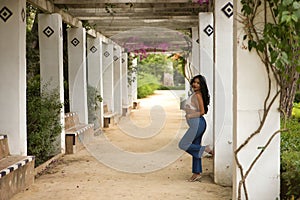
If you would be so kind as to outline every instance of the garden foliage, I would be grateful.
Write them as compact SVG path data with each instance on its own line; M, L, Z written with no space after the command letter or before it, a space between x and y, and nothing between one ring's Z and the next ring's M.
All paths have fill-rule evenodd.
M99 126L100 109L100 104L103 100L98 89L90 85L88 85L87 88L87 95L88 113L88 119L89 123L93 123L98 126Z
M47 85L43 86L42 92L40 85L40 76L38 75L29 79L27 83L27 147L28 155L35 155L35 162L36 166L37 166L48 160L50 158L58 152L55 151L60 151L60 144L58 138L62 130L62 127L60 121L60 112L63 105L60 103L58 91L54 90L50 91L47 89Z
M137 87L138 98L144 98L154 93L154 91L158 89L160 84L156 77L153 75L145 73L146 74L139 74L138 79L138 89Z
M296 199L300 198L300 130L299 119L295 118L288 120L287 124L288 132L281 132L281 199Z

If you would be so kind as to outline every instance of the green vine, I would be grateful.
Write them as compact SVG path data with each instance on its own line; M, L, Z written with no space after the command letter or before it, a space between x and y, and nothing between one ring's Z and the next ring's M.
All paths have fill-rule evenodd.
M238 199L241 199L242 189L244 190L245 199L249 199L246 183L247 178L254 166L264 152L275 136L281 132L286 131L285 124L282 129L275 131L268 140L264 146L260 148L260 152L253 160L247 169L244 168L238 157L239 152L257 135L261 132L267 118L270 110L276 99L280 96L280 109L285 119L291 116L292 107L298 83L300 68L300 19L300 4L299 0L241 0L242 7L239 22L243 24L245 34L243 38L244 42L244 48L248 48L249 51L255 51L265 66L268 77L269 88L265 100L263 114L260 120L260 125L235 151L235 160L240 173L241 178L238 185ZM277 92L272 95L271 91L272 85L279 86ZM276 81L275 85L271 80L273 76Z
M292 106L295 95L299 77L300 67L300 0L242 0L242 14L241 21L244 25L244 30L246 34L243 39L248 42L247 45L250 52L253 48L256 51L268 70L271 70L277 82L281 89L281 94L280 107L290 118L292 110ZM264 17L264 23L262 27L258 22L259 17ZM260 16L262 12L265 16Z

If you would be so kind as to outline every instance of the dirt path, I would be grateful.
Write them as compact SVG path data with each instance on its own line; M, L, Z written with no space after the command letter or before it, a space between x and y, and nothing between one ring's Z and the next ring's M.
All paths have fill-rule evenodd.
M185 123L182 111L179 110L179 95L169 91L157 91L154 95L149 98L140 100L140 108L132 112L130 116L122 118L118 126L114 126L104 130L102 134L89 138L86 143L86 148L72 155L65 155L60 159L43 175L37 178L34 183L29 189L14 196L11 200L38 200L42 199L51 200L69 199L82 200L122 199L127 200L143 199L158 200L162 199L167 200L200 199L198 200L218 200L222 199L227 200L231 199L231 187L224 187L214 184L212 180L212 173L213 163L211 158L203 158L203 178L201 182L188 182L185 180L191 176L191 157L178 149L177 145L178 141L187 127Z

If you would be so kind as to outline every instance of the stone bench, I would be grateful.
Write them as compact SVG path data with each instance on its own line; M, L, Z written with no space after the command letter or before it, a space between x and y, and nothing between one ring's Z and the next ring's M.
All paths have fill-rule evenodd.
M139 109L140 107L140 102L138 101L134 101L133 104L133 109Z
M8 139L7 135L0 135L0 200L7 200L11 198L15 194L24 190L34 183L34 156L28 156L10 155L8 144Z
M65 136L66 154L73 154L75 153L84 147L84 143L89 141L87 140L93 136L94 130L94 124L88 124L80 123L78 113L75 112L65 113Z
M110 111L107 104L104 104L103 107L103 113L104 123L103 127L106 128L110 127L109 126L109 124L113 124L114 123L113 119L114 121L114 117L118 114L117 113Z
M132 106L130 105L122 105L122 116L128 116L130 113L132 109Z

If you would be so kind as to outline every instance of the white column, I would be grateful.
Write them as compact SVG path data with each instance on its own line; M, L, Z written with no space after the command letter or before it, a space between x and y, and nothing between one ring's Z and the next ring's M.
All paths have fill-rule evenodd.
M213 119L214 113L214 74L213 51L214 46L213 41L214 36L213 31L214 24L213 23L213 13L199 13L199 41L200 73L205 76L210 94L210 103L208 112L205 116L207 123L207 128L203 138L203 143L207 145L208 144L214 146L214 123Z
M244 25L235 20L235 26L234 38L236 38L234 49L235 53L234 62L235 79L234 90L234 108L234 119L235 123L234 132L234 139L233 144L235 149L239 147L259 126L263 112L263 104L268 92L268 80L266 70L264 65L254 50L250 52L242 47L243 40L244 33L243 28ZM248 199L280 199L280 135L276 135L268 147L267 147L247 178L246 183L248 195ZM258 147L263 147L274 132L280 129L280 114L277 110L279 106L279 99L278 97L270 111L264 126L260 133L251 140L240 152L238 156L245 172L254 159L262 150ZM233 199L237 199L237 191L240 178L240 171L234 163L233 180ZM273 97L277 89L275 79L272 77L271 97ZM235 6L239 12L241 9L240 1L236 1ZM259 12L262 16L260 19L263 19L264 12ZM244 193L242 193L242 199L245 199ZM238 15L234 15L236 19Z
M219 0L215 2L215 12L214 10L215 18L215 58L215 100L214 104L215 118L215 146L214 178L216 183L226 186L231 186L232 182L233 148L232 144L233 140L233 19L233 8L232 0Z
M138 76L137 78L137 73L135 70L132 74L132 80L135 80L131 83L132 99L132 103L137 102L137 90L138 86L137 82ZM133 67L136 68L137 68L137 58L135 58L132 62Z
M130 80L131 80L129 84L128 85L128 103L132 108L133 106L133 72L132 72L128 75L130 76ZM131 67L133 66L133 60L131 63L132 66Z
M63 105L64 100L63 67L63 49L62 26L62 17L58 14L39 14L38 18L39 22L38 26L39 32L39 38L40 60L41 88L47 84L47 89L52 90L59 92L60 101ZM60 147L57 151L65 152L65 137L64 130L63 128L59 139ZM62 107L60 114L60 123L64 128L64 108Z
M126 111L127 113L127 111L130 106L129 102L128 85L129 87L128 80L128 57L127 53L122 53L122 61L121 59L122 65L122 107L124 107ZM125 114L126 116L126 113Z
M114 51L113 60L114 60L113 64L114 68L113 70L114 78L114 111L119 114L117 115L122 115L122 66L122 54L120 46L115 45L114 47Z
M88 65L88 85L94 88L98 91L102 98L103 98L103 92L102 63L102 40L100 36L99 35L95 38L89 37L87 39L87 49L88 53L87 57ZM97 121L95 122L88 122L91 123L95 123L95 127L98 128L99 126L102 127L103 123L103 101L99 104L100 108L97 112Z
M83 28L69 28L68 31L68 55L69 67L68 71L69 75L69 90L70 110L73 112L78 112L79 117L80 121L84 123L88 123L87 95L86 71L86 30Z
M191 62L191 68L193 76L200 74L199 51L199 28L197 27L192 27L192 52L191 57L192 55Z
M103 43L103 49L102 53L103 61L103 103L106 104L107 104L108 108L110 111L114 111L114 83L113 64L113 44L109 44Z
M0 3L0 34L1 38L0 47L0 95L0 108L1 112L0 119L0 133L8 135L8 139L10 151L11 154L20 155L27 155L27 149L26 114L26 40L26 1L24 0L15 1L7 0L2 0Z

